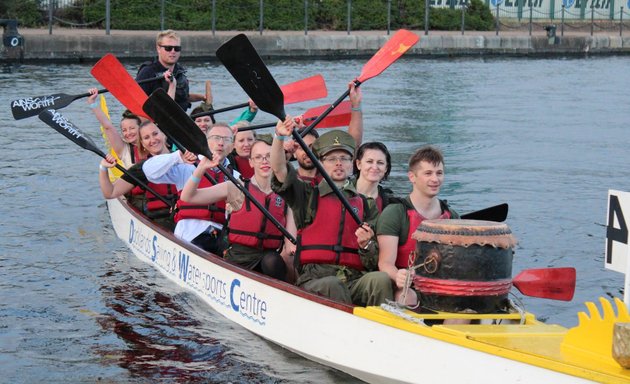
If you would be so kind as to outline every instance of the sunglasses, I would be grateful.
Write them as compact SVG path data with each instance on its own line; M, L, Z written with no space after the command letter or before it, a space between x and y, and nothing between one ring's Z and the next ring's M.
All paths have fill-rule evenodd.
M181 50L181 46L163 45L158 45L166 51L169 52L171 52L174 48L175 52L180 52Z

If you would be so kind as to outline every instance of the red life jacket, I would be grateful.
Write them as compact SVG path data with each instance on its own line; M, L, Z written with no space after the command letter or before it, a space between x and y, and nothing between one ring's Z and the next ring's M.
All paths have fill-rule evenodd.
M355 231L360 227L352 218L336 195L331 193L323 197L320 196L317 187L311 201L311 207L315 215L312 223L305 228L299 229L298 234L297 254L301 264L317 263L324 264L336 264L350 267L359 270L364 269L358 253L358 245ZM360 195L348 198L349 203L354 209L359 217L365 217L367 209L367 199Z
M146 184L157 193L162 196L171 201L175 201L177 198L177 190L175 185L171 184L155 184L150 182ZM170 209L171 207L167 205L162 201L156 197L152 192L146 191L145 195L146 199L145 206L146 211L150 212L160 210L166 209Z
M283 236L279 229L264 216L260 210L256 207L252 209L250 200L246 199L240 209L231 213L229 224L228 237L230 243L239 244L259 249L271 249L275 250L279 249L282 243ZM286 217L287 207L285 202L280 196L273 192L267 195L254 185L246 181L245 186L256 200L262 204L265 208L282 226L286 227Z
M144 160L140 155L137 145L128 144L129 146L131 159L131 163L134 164ZM144 190L139 186L135 186L131 191L130 194L133 196L141 195L144 194ZM151 157L151 155L148 155L148 157Z
M318 172L315 177L313 177L303 176L298 173L298 179L299 179L308 183L315 188L323 178Z
M143 160L142 155L141 157L137 145L129 144L130 154L132 164L134 164ZM150 157L150 156L151 155L147 156Z
M225 213L226 209L225 201L220 201L213 204L200 205L187 203L179 199L176 206L176 213L174 217L174 222L176 223L183 219L195 219L211 221L220 224L224 224L226 221ZM218 183L225 182L225 175L220 171L208 170L208 172ZM202 177L198 188L206 188L212 186L211 182L206 177ZM181 190L178 194L181 195Z
M235 169L239 172L244 179L251 179L254 174L254 170L251 166L249 162L249 158L243 156L235 155L229 160L234 164Z
M136 186L131 190L130 194L133 196L136 196L144 194L144 190L140 186Z
M400 269L409 267L410 253L416 251L416 240L412 238L412 235L425 218L416 211L415 207L409 206L407 201L405 199L403 204L406 208L407 219L409 223L409 228L405 243L401 245L399 244L397 251L397 258L395 263L396 267ZM440 201L443 213L436 219L450 219L452 214L448 210L446 204ZM413 256L412 260L416 258Z

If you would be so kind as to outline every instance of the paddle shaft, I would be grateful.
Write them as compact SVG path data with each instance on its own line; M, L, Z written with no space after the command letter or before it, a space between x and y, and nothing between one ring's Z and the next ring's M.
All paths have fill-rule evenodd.
M329 185L353 219L359 225L363 224L363 221L359 217L352 207L347 199L331 178L323 167L319 160L308 146L304 141L302 137L298 131L294 129L292 132L292 135L294 139L300 146L305 152L317 169L322 176Z
M301 137L304 137L313 129L327 116L350 94L350 88L344 92L345 93L336 100L323 112L311 123L300 133ZM353 80L356 87L360 86L361 82L358 80Z
M252 125L238 128L237 132L242 132L247 131L260 129L265 128L273 127L277 124L275 123L266 123L264 124Z
M186 150L183 145L176 140L169 132L162 131L173 143L183 154ZM206 179L211 182L211 184L215 185L219 182L215 179L207 172L205 172L204 175ZM195 162L194 166L198 166L198 162Z
M92 152L105 159L106 158L106 154L96 146L90 137L81 132L78 128L59 113L52 109L48 109L39 114L40 119L52 128L66 137L77 145ZM123 167L116 163L115 167L128 176L144 189L152 193L160 200L170 207L173 205L170 202L162 196L157 193L145 183L130 173Z
M158 80L164 77L163 75L162 75L151 78L142 80L137 82L137 84L142 84ZM81 98L88 97L92 94L88 92L83 94L72 96L71 102ZM109 92L109 90L105 89L101 89L96 93L100 94Z
M115 167L132 179L143 189L148 192L152 193L155 197L164 203L168 206L172 208L173 205L172 202L167 199L155 191L151 188L145 183L132 174L126 169L120 165L121 164L116 163ZM105 156L102 157L105 158Z
M212 115L232 110L240 108L248 107L250 103L243 103L241 104L235 105L218 109L208 110L210 111L201 112L191 115L191 118L196 119L194 118L210 115Z
M284 94L249 40L244 34L239 34L222 45L216 52L217 56L239 84L260 109L275 116L283 122L286 118L286 113L284 109ZM342 204L358 225L364 224L346 198L324 169L322 165L304 141L296 129L292 129L292 135L295 140L306 153L331 188ZM317 123L327 115L323 112L316 121ZM328 113L335 107L328 107ZM314 127L315 123L310 125Z
M90 92L77 95L72 95L60 94L48 96L25 99L14 100L11 104L12 105L11 110L14 117L17 120L37 115L42 111L46 109L54 109L58 110L67 106L74 101L78 99L90 96ZM32 108L23 105L24 101L31 99L45 99L51 102L37 104L37 106ZM140 82L141 83L153 81L158 79L161 77L154 77L156 78L146 79ZM98 95L109 91L107 90L108 89L102 89L97 91ZM56 99L52 98L57 95Z
M248 189L243 186L232 174L230 171L225 168L222 164L218 164L217 166L234 185L264 214L266 218L270 220L281 232L291 243L296 244L297 242L296 240L272 214L253 196L251 194ZM211 153L208 154L212 155Z
M167 205L167 206L172 207L172 203L167 199L155 191L145 183L132 174L125 168L120 165L121 164L116 163L115 166L118 169L133 180L135 182L143 189L151 193L158 199ZM96 147L89 146L92 148L87 148L101 157L105 159L106 158L106 154Z
M266 123L264 124L252 125L244 127L241 127L236 131L240 132L254 130L273 127L277 124L275 123ZM312 117L304 118L303 121L306 122L310 122L318 118L320 116L314 116L316 117ZM320 122L322 121L321 119Z
M359 87L361 83L380 74L394 62L412 46L419 40L418 36L409 31L401 29L393 35L391 39L364 65L361 74L354 81L355 87ZM319 122L319 121L334 109L343 99L349 95L350 90L348 90L324 112L319 116L321 117L306 128L301 136L308 134Z
M166 133L168 131L172 136L176 136L186 143L191 151L205 156L210 159L213 157L204 134L198 128L194 122L163 89L158 89L152 93L144 103L142 108L159 126L162 125L162 131ZM263 214L269 220L294 244L296 244L296 240L268 210L264 208L238 180L222 164L218 164L218 168Z

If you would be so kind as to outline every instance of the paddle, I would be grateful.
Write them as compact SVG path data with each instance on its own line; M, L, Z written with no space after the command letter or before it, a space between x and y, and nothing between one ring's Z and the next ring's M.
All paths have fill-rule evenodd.
M476 211L465 214L461 216L461 219L476 220L482 220L498 222L503 222L507 218L508 210L508 205L506 202L501 204L497 205Z
M142 108L143 103L147 98L146 92L139 87L135 81L114 55L107 54L97 62L91 70L91 74L106 88L111 92L111 94L133 113L143 117L148 118ZM132 82L125 81L130 78ZM134 82L135 86L130 83Z
M38 115L41 120L48 125L81 147L90 151L105 159L106 154L99 149L94 143L91 138L80 131L74 124L69 121L60 113L53 109L48 109L43 111ZM172 202L168 200L156 192L147 185L132 174L130 173L123 167L118 164L115 167L125 174L133 179L137 184L163 202L168 206L172 206Z
M212 159L212 154L208 146L206 137L194 122L168 94L162 89L158 89L149 96L143 106L144 111L156 122L162 131L171 135L191 152L204 155L208 158ZM285 237L295 244L296 240L277 220L251 194L221 163L217 166L233 184L280 230Z
M225 43L217 50L216 55L245 91L260 109L273 115L284 121L286 114L284 109L283 94L276 82L247 37L243 34L239 34ZM364 67L362 74L355 82L361 82L378 75L418 41L418 36L410 32L402 30L394 35L375 55ZM315 156L301 138L312 129L322 120L349 94L349 89L343 96L332 104L300 135L295 129L292 133L293 138L302 148L352 217L360 225L361 220Z
M142 106L148 97L122 65L115 56L108 54L100 60L92 71L93 76L103 85L107 88L116 88L116 93L114 95L124 106L131 110L138 108L138 105ZM180 151L185 152L185 148L171 135L167 132L162 131ZM206 172L205 176L213 185L218 183L211 175ZM206 92L210 92L209 88L209 80L206 84ZM105 69L104 65L109 65L109 68ZM144 117L144 110L142 114Z
M348 101L344 101L324 119L318 124L318 128L328 128L345 126L349 125L351 117L351 111L350 113L351 103ZM303 122L308 123L317 118L319 112L326 109L329 105L322 105L324 106L315 107L308 110L301 117ZM238 128L238 132L274 127L277 123L267 123L265 124L251 125L249 126Z
M312 100L327 97L327 89L323 76L318 74L314 76L284 85L280 87L284 96L284 103L289 104ZM212 115L219 113L249 106L249 102L228 107L201 112L191 116L193 119L201 116Z
M186 148L175 138L169 133L162 130L162 131L165 135L177 148L177 149L183 153L186 151ZM218 182L214 177L207 172L204 172L204 176L212 185L216 185ZM197 166L199 162L195 162L194 165Z
M357 87L364 82L380 74L414 45L419 41L419 37L415 33L402 29L395 33L363 67L360 75L353 81ZM310 124L307 128L302 131L301 136L303 137L309 133L315 126L319 124L319 119L322 119L349 95L350 91L349 89L334 102L330 105L328 109L322 112L317 119Z
M528 296L566 301L571 301L574 295L576 279L576 272L575 268L546 268L542 269L530 269L521 271L512 281L513 286L517 288L521 293Z
M11 109L14 119L18 120L38 115L41 112L46 109L53 109L57 110L65 107L74 101L78 99L90 96L90 93L85 93L77 95L68 95L64 93L52 94L52 95L32 97L15 100L11 102ZM143 80L137 83L139 84L158 80L164 76L157 77ZM109 91L106 89L102 89L98 91L99 94L107 92Z
M217 50L216 55L244 90L260 109L273 115L282 121L287 117L284 109L283 94L280 88L247 37L243 34L239 34L225 43ZM296 130L293 130L292 134L295 140L303 149L344 206L355 222L361 226L362 221L343 194L326 172L321 164Z

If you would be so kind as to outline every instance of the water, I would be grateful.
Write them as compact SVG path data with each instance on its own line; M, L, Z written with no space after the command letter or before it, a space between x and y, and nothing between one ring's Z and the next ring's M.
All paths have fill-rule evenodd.
M80 94L96 83L89 74L90 65L56 65L5 67L0 75L0 149L1 232L0 241L0 362L3 382L64 381L150 382L160 379L170 382L355 382L353 378L306 360L265 341L222 318L192 294L170 283L150 266L136 259L114 235L97 183L97 156L77 146L35 118L14 122L8 107L12 99L56 93ZM433 143L445 151L447 174L442 196L463 213L508 201L510 207L508 223L519 240L513 269L574 266L578 272L576 297L569 303L519 296L528 309L546 321L574 327L582 302L621 294L623 275L603 269L607 189L630 190L628 139L626 128L628 71L626 57L587 58L583 59L478 59L444 60L401 59L388 70L363 84L366 139L386 142L395 162L389 185L401 194L409 192L404 165L411 151L423 143ZM365 60L333 61L270 62L269 67L280 85L320 72L327 79L329 98L286 108L291 115L339 97L349 81L358 75ZM212 79L216 108L243 102L248 99L225 69L214 64L198 63L188 65L193 92L203 92L203 80ZM60 111L99 144L98 127L83 98ZM113 115L118 116L123 109L109 95L108 100ZM271 122L275 119L261 112L256 122ZM236 111L223 117L226 121L238 115Z

